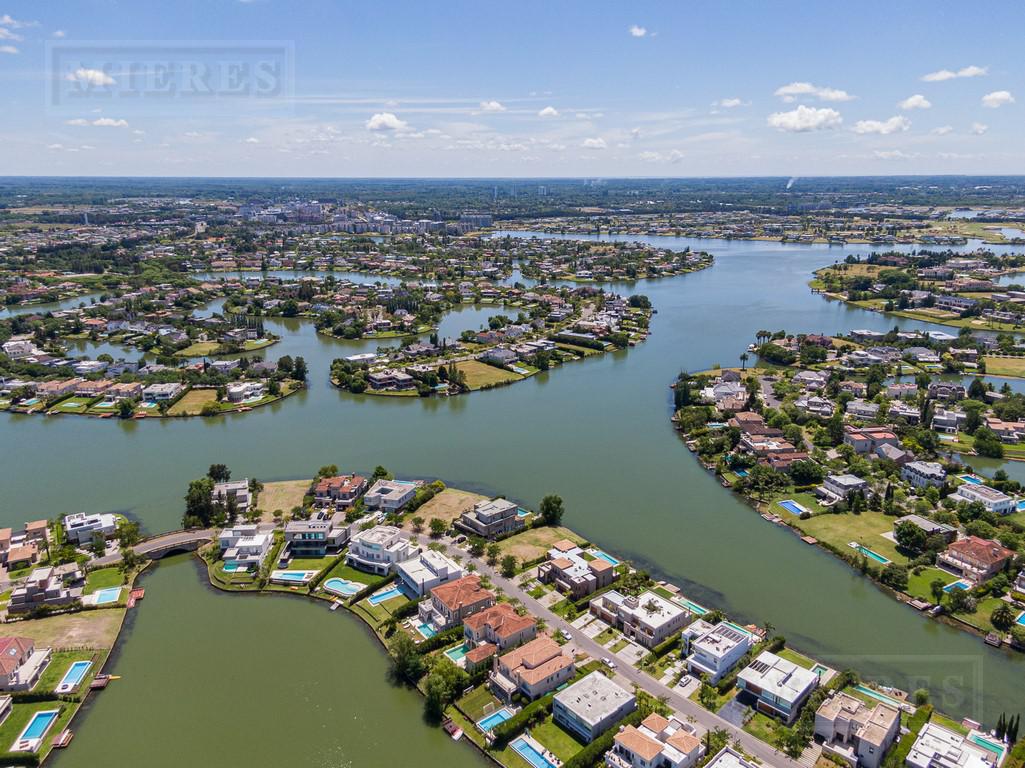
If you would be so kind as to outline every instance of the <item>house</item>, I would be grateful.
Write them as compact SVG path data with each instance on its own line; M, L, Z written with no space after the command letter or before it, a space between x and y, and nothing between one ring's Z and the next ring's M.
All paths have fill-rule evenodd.
M962 400L967 397L967 391L964 385L958 383L945 381L934 381L929 384L928 391L928 395L930 399L942 400L952 402Z
M951 543L946 550L937 556L937 562L953 571L957 574L977 582L983 582L991 578L1001 571L1015 553L995 541L983 539L975 536L969 536Z
M805 413L821 418L828 418L834 414L835 406L833 402L825 398L817 396L808 396L797 399L794 404L797 409Z
M636 709L636 697L596 670L555 695L553 701L552 713L554 722L577 737L582 742L589 743L624 717Z
M942 487L946 480L946 473L942 466L936 462L912 461L902 467L901 472L901 478L917 488L924 488L929 486Z
M34 640L26 637L0 637L0 690L9 691L30 691L36 684L49 663L51 656L51 648L36 649Z
M408 536L395 526L379 525L370 529L353 533L346 558L346 563L358 569L384 576L394 571L399 563L409 560L419 552L419 548L410 542Z
M488 679L490 687L500 699L508 702L518 692L531 701L545 695L559 687L575 674L576 668L572 656L564 653L561 646L546 635L542 635L496 658Z
M63 525L66 540L75 546L89 545L97 534L104 539L108 539L114 536L117 530L117 519L114 514L108 513L89 514L83 513L77 513L64 516Z
M880 407L878 404L863 400L856 399L848 402L845 409L846 413L853 417L863 419L873 419L877 417L879 412Z
M251 503L251 497L248 478L240 480L214 483L212 494L212 500L216 503L227 504L232 500L237 510L243 512L248 509Z
M538 566L538 579L543 583L554 584L559 591L577 600L611 584L615 577L614 567L606 560L599 558L585 559L581 548L571 541L565 539L555 543L548 553L549 559Z
M82 587L70 588L65 586L62 579L57 576L53 566L34 569L23 584L12 591L7 611L12 614L28 612L44 606L53 607L69 606L82 598Z
M420 483L416 482L379 479L369 488L364 497L364 504L369 509L387 512L396 512L413 500Z
M423 550L411 559L399 563L396 567L396 573L401 583L405 584L409 591L418 597L422 596L434 588L446 582L461 578L465 573L464 569L457 563L442 553L431 550Z
M958 531L956 527L934 521L924 517L914 514L909 514L897 519L894 524L895 526L899 523L909 523L921 529L927 536L940 535L949 543L956 539Z
M958 490L949 497L956 501L962 501L970 503L976 502L982 504L988 512L999 515L1007 515L1015 511L1017 502L1014 498L996 489L982 484L964 483L956 489Z
M898 436L887 427L865 427L859 428L848 425L844 426L844 443L852 446L857 454L866 454L875 452L880 445L889 445L899 447L900 443Z
M471 574L436 587L430 591L431 598L419 604L419 618L425 623L440 631L462 623L465 618L479 611L494 605L495 595L483 587L479 576Z
M497 498L490 500L483 500L476 503L473 508L464 512L456 523L456 527L469 534L491 539L495 539L523 528L525 524L523 519L518 515L519 507L514 503L502 498Z
M284 536L289 556L303 558L318 558L339 552L359 529L361 525L368 521L368 517L349 523L345 521L344 511L319 510L312 513L308 519L292 519L285 525Z
M889 399L896 400L913 400L917 398L918 388L916 384L904 382L898 382L887 385L886 394Z
M686 609L657 595L653 592L646 591L637 596L622 594L614 589L591 599L590 612L609 624L621 630L625 636L650 649L670 638L688 624L693 616Z
M704 674L711 684L716 684L737 664L750 648L752 643L751 635L725 622L720 622L690 642L690 654L687 659L688 671L692 674Z
M704 768L763 768L761 762L754 762L741 753L729 746L726 746L721 750L706 764Z
M651 713L636 727L628 724L615 735L613 746L605 756L605 765L612 768L691 768L705 755L705 745L696 735L692 726L684 723L675 717L668 719L656 713Z
M173 400L184 391L185 387L181 384L176 382L170 382L166 383L155 383L145 387L143 391L143 399L148 402L163 402Z
M899 466L902 466L914 458L910 452L889 444L884 444L877 447L875 451L875 455L882 459L885 459L893 462Z
M39 541L45 541L48 537L48 522L44 519L27 522L24 529L24 540L28 542Z
M520 615L507 603L499 603L491 607L478 612L464 620L464 635L469 645L476 646L488 643L494 645L497 651L515 647L534 638L536 631L536 621L533 617Z
M848 694L837 692L822 702L815 714L814 735L822 740L824 751L839 758L853 768L879 768L885 754L895 741L900 732L900 714L898 710L880 702L871 706Z
M848 474L841 474L839 475L829 475L825 477L823 484L820 490L824 492L824 495L828 495L838 499L847 499L850 494L859 492L867 495L871 492L867 481L854 475Z
M903 419L909 424L914 425L919 423L921 419L921 414L918 408L906 403L898 401L893 401L890 406L887 412L888 417L892 420Z
M139 400L143 397L144 387L142 383L138 382L119 382L114 384L106 391L105 396L109 399L114 401L127 400Z
M265 395L266 389L263 383L259 381L240 381L229 383L226 388L227 399L231 402L235 403L262 398Z
M939 431L951 434L956 433L965 422L966 418L966 414L962 411L956 410L948 410L943 408L937 407L934 412L933 419L929 427L935 431Z
M997 763L997 756L966 736L948 729L934 722L928 722L921 730L905 760L907 768L993 768Z
M819 675L810 669L804 668L769 651L764 651L739 673L736 680L740 690L756 699L755 708L762 713L778 718L787 724L792 724L804 702L819 683Z
M334 506L347 507L352 505L367 488L368 484L366 478L358 475L339 475L330 477L322 477L314 485L313 492L315 503L324 506Z
M257 524L247 524L223 529L218 537L221 559L225 561L232 561L247 568L258 569L273 545L273 533L269 531L262 531Z
M28 543L11 547L6 554L5 565L8 571L17 570L37 562L38 558L38 549L34 543L30 542Z

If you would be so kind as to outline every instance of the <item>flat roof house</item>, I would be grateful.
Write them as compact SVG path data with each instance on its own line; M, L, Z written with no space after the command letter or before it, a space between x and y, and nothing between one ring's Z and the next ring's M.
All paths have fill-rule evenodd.
M675 718L669 719L653 712L637 726L627 725L616 734L613 746L605 757L605 765L612 768L692 768L705 753L704 743L694 734L693 727Z
M0 637L0 690L9 691L29 691L35 686L50 660L51 648L36 649L34 639L24 637Z
M464 619L464 633L467 643L476 646L488 643L494 645L499 651L517 646L535 637L537 621L529 615L520 616L509 603L499 603Z
M13 614L28 612L43 606L58 607L70 605L82 597L82 587L67 588L52 566L34 569L23 584L12 591L7 611Z
M849 494L857 492L868 493L869 489L868 482L852 474L840 474L838 475L828 475L824 480L822 487L828 494L839 499L846 499Z
M476 503L473 507L462 514L456 525L461 530L469 534L491 539L520 530L524 527L524 521L518 515L518 506L514 503L501 498L490 500L483 500Z
M367 508L381 510L385 512L396 512L410 502L415 496L419 483L408 481L404 482L382 479L375 482L366 493L364 497L364 502Z
M541 582L554 584L559 591L576 599L580 599L612 583L615 578L614 566L606 560L599 558L585 559L581 548L569 540L562 540L554 545L548 552L549 559L538 566L538 578Z
M362 518L351 523L346 523L344 511L321 510L313 512L307 520L295 519L288 522L285 527L284 536L290 556L304 558L317 558L338 552L349 542L350 538L368 518Z
M212 501L227 504L229 499L233 499L237 509L240 511L244 511L248 509L251 503L251 496L249 488L249 481L247 478L240 480L215 483L212 493Z
M691 641L690 646L691 653L687 660L688 672L705 674L711 684L715 684L733 668L747 652L751 645L751 635L721 621L703 634Z
M410 559L419 551L419 547L411 544L407 535L394 526L379 525L368 530L357 532L352 536L345 563L362 570L380 575L385 575L395 570L399 563Z
M942 466L937 462L913 461L906 464L901 470L902 479L914 486L920 488L931 486L942 487L946 479L946 473Z
M436 587L430 591L430 599L420 603L418 611L420 620L440 631L460 624L469 616L495 604L495 595L483 587L479 576L471 574Z
M86 545L92 542L95 535L99 534L105 539L112 537L116 534L117 522L116 517L110 513L100 513L94 514L76 513L65 516L63 523L66 540L76 546Z
M975 502L981 503L985 508L987 512L1000 515L1010 514L1016 510L1016 499L994 488L981 484L963 483L951 497L956 501Z
M948 543L955 540L958 532L956 527L951 525L940 523L924 517L915 514L911 514L899 518L895 521L895 525L902 522L910 523L921 529L927 536L938 535L943 536Z
M799 666L768 651L764 651L737 675L738 688L756 698L756 710L780 719L787 724L792 723L803 703L819 683L819 676L811 670Z
M411 559L399 563L396 567L396 572L400 581L408 587L409 591L419 597L425 594L434 588L446 582L461 578L466 573L460 565L442 553L431 550L423 550Z
M595 597L590 604L590 611L606 622L622 630L625 636L650 649L663 642L686 626L692 618L690 612L680 606L661 597L648 590L638 596L624 595L614 589Z
M728 746L719 751L705 766L705 768L763 768L762 764L753 762L731 747Z
M906 758L905 763L910 768L993 768L996 763L996 755L973 742L965 736L945 728L935 723L929 722L923 727Z
M816 712L814 734L822 739L824 751L841 759L853 768L879 768L885 754L895 741L900 732L900 715L899 711L880 702L871 707L859 699L839 691L821 703Z
M559 687L575 674L576 668L572 656L563 653L561 646L546 635L542 635L523 645L496 658L489 680L492 690L502 699L509 702L517 691L530 700L543 696Z
M983 539L975 536L969 536L950 544L946 550L937 556L938 563L947 567L957 573L976 582L983 582L994 576L1003 569L1014 553L996 541Z
M166 383L153 383L143 389L143 399L149 402L158 402L171 400L178 396L185 388L182 384L174 382Z
M273 541L273 533L269 531L261 531L257 524L236 525L236 526L222 530L218 537L221 554L221 559L243 565L259 568L271 548Z
M636 697L596 670L555 695L552 710L554 722L574 734L585 743L589 743L624 717L636 709Z

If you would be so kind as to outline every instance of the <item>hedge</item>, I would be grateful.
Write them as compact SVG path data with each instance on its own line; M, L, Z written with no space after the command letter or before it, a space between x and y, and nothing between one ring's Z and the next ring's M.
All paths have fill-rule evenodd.
M530 726L539 723L545 719L551 709L555 693L553 692L528 704L515 715L495 727L492 732L494 736L493 747L499 750L504 749L508 742Z
M592 741L563 764L563 768L592 768L603 764L604 755L613 747L615 738L621 727L629 725L638 726L646 716L641 710L636 710L617 723L616 723Z
M393 576L390 574L379 578L354 595L349 600L349 604L354 604L369 596L385 585L393 580Z
M445 630L425 640L417 646L417 650L423 655L442 648L463 637L464 633L462 626L457 626Z

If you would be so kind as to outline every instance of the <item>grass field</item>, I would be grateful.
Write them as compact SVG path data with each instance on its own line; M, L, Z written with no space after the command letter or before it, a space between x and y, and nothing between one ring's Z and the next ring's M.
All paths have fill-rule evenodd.
M220 345L218 342L209 341L205 342L196 342L185 348L176 352L174 356L181 357L197 357L212 354Z
M479 389L484 386L498 384L523 379L523 376L474 360L458 362L455 367L466 375L466 385L472 390Z
M89 572L86 576L86 582L84 590L84 594L89 594L105 588L120 586L124 583L122 574L118 568L113 567L111 568L104 568Z
M481 685L459 700L459 707L475 720L480 719L485 714L485 710L492 711L501 708L501 704L497 698L492 694L487 685Z
M859 515L849 514L828 514L818 515L806 520L795 519L791 517L791 522L803 532L844 551L848 549L849 542L857 542L891 560L900 564L906 564L907 559L898 553L895 543L880 535L892 530L894 518L887 516L880 512L872 512L866 511Z
M85 412L93 398L75 396L67 399L50 409L50 413L58 413L81 414Z
M982 358L985 365L987 374L1001 376L1025 377L1025 357L1000 357L986 356Z
M556 541L563 539L569 539L579 544L585 543L583 539L567 528L561 527L540 527L526 530L500 542L502 555L513 554L521 562L532 560L544 555Z
M422 505L414 514L403 521L402 526L407 529L412 529L411 517L416 516L421 517L425 522L425 531L432 518L438 518L450 523L459 518L462 513L472 508L475 503L487 497L474 493L453 489L446 489Z
M217 394L215 389L191 389L172 406L168 410L168 414L172 416L185 415L196 415L200 414L204 405L211 402L216 402Z
M293 507L302 505L303 498L313 482L309 479L266 482L258 498L258 507L271 516L276 509L288 513Z
M117 635L125 609L108 609L82 612L17 622L16 627L12 625L12 634L32 638L38 646L55 648L78 647L105 649L112 647Z
M73 662L81 660L87 660L94 661L93 667L90 668L80 684L79 689L99 670L95 662L97 654L92 651L71 651L67 652L54 652L48 665L41 676L34 690L36 693L53 692Z
M556 725L550 716L539 725L531 729L531 736L547 748L564 762L571 758L585 746L573 736L558 725Z
M44 738L43 743L37 754L41 756L47 753L53 740L67 725L78 706L55 700L47 700L35 702L14 704L10 714L0 727L0 751L6 754L13 743L28 723L34 713L42 711L55 710L60 710L61 714L50 726Z

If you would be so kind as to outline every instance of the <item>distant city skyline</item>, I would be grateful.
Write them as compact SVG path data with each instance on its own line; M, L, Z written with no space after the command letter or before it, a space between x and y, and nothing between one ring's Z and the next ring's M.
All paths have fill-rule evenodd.
M855 8L792 2L753 2L607 5L527 2L514 5L310 2L185 0L174 5L84 1L0 4L0 173L13 175L300 176L353 177L523 177L988 174L1025 174L1025 83L1018 43L1025 7L1011 1L986 4L984 13L964 3L863 3Z

